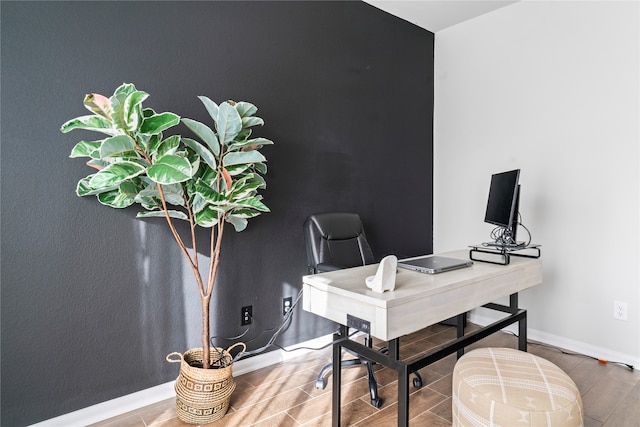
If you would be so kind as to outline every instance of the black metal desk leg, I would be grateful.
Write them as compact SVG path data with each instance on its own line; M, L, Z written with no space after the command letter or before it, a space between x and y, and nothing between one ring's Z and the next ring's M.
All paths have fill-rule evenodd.
M333 352L332 361L333 366L332 371L332 427L340 427L341 409L341 370L342 348L339 340L343 337L348 336L348 328L342 325L341 324L339 333L334 334Z
M403 364L402 363L398 373L398 427L407 427L409 419L409 371L407 365Z
M522 319L518 321L518 349L522 351L527 351L527 325L526 310ZM512 314L518 312L518 293L510 294L510 305L509 305Z
M388 342L388 346L389 356L392 360L399 360L399 339L397 338Z
M518 348L522 351L527 351L527 318L526 313L525 311L524 317L518 322L519 328Z
M464 324L466 316L466 312L457 316L457 338L460 338L464 336ZM458 359L464 355L464 347L457 351L457 357Z
M510 302L509 306L512 314L516 313L518 310L518 294L516 293L510 295Z

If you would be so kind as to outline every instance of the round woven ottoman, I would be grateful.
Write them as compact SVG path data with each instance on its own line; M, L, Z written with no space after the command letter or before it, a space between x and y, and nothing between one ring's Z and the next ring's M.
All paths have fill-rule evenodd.
M583 426L583 410L581 396L575 384L567 374L551 362L526 352L505 348L483 348L470 351L458 360L453 370L452 407L452 426L501 426L506 427L529 426L563 426L572 427Z

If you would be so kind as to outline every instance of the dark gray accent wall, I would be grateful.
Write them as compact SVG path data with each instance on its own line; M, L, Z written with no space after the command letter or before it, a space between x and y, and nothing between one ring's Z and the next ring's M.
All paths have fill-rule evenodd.
M196 96L205 95L218 102L228 99L252 101L267 124L255 133L273 140L276 145L265 148L269 169L264 201L273 211L252 220L242 234L229 229L223 248L221 269L213 304L212 333L228 338L240 334L240 306L253 305L254 325L243 339L252 350L266 344L270 330L281 322L281 299L297 295L306 268L302 224L309 213L335 210L360 212L377 259L385 255L411 256L432 252L432 184L433 34L360 2L2 2L1 13L1 389L2 425L26 425L173 380L179 368L163 360L168 353L199 346L199 303L193 279L163 221L134 219L137 209L114 210L100 205L95 199L75 197L75 182L90 172L82 160L67 157L78 140L99 135L79 132L63 135L58 131L62 122L85 113L81 100L88 91L110 95L120 83L129 82L152 95L144 105L204 121L209 118ZM297 309L293 323L277 342L287 346L333 332L335 325ZM218 339L218 345L229 346L233 341Z

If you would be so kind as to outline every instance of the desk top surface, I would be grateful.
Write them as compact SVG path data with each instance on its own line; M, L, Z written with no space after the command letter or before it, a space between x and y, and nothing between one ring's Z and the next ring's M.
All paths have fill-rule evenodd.
M303 276L303 283L321 291L350 298L385 309L400 305L417 298L423 298L435 295L488 280L517 273L526 273L529 269L533 273L539 273L541 282L542 260L538 259L513 257L510 264L505 266L478 262L469 267L436 274L426 274L398 267L395 290L382 293L375 292L365 286L365 278L376 274L378 264L357 267L312 275ZM460 250L436 255L468 260L468 250ZM529 283L528 287L538 283Z

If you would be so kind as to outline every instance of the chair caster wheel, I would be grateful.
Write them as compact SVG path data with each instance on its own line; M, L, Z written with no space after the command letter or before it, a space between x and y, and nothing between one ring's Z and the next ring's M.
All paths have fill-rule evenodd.
M417 378L414 378L413 380L413 384L415 388L421 388L423 384L422 383L421 379Z
M324 378L318 378L316 382L316 389L321 390L321 389L325 389L327 385L327 380Z
M382 405L383 401L382 399L378 397L379 398L371 399L371 405L376 408L380 408Z

